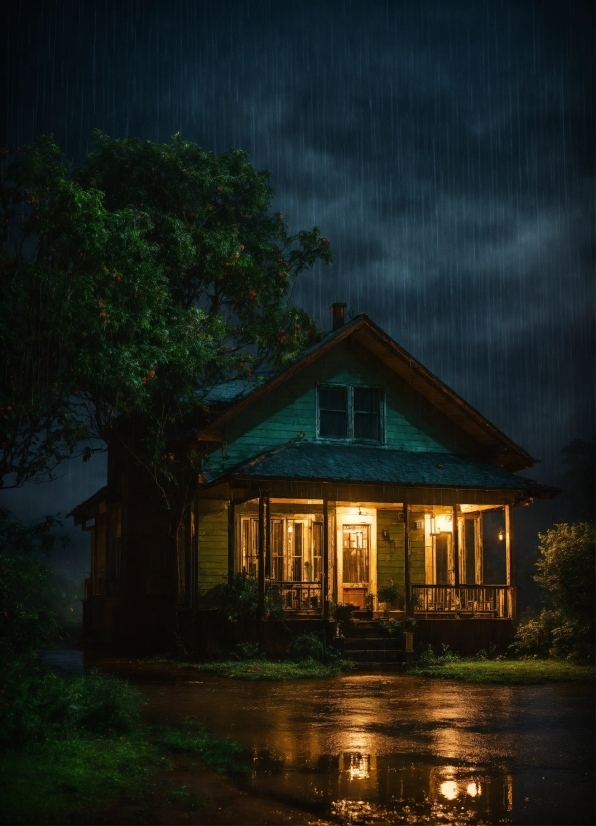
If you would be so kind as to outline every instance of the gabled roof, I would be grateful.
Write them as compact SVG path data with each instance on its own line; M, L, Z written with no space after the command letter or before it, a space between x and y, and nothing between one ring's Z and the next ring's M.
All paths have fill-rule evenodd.
M222 425L238 415L344 341L350 339L368 350L475 442L491 459L491 463L515 471L530 467L536 462L533 458L407 352L362 312L352 320L326 336L322 341L302 352L292 364L254 388L246 387L244 394L231 403L229 407L205 427L196 432L195 437L198 441L215 441Z
M67 518L72 516L75 521L75 526L84 522L88 519L93 518L95 508L99 503L107 498L108 492L108 486L103 486L85 501L77 505L71 512L67 514Z
M369 446L327 444L294 441L285 446L263 453L228 470L223 474L213 471L204 473L206 482L213 483L229 478L256 479L288 479L304 481L323 481L347 483L369 483L401 486L466 488L488 490L515 490L534 497L550 498L557 493L557 489L514 474L504 469L451 454L432 452L412 452Z

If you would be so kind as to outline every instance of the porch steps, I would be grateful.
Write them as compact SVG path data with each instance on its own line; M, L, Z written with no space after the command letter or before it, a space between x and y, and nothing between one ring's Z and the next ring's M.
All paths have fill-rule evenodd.
M401 633L394 637L380 635L378 623L371 620L357 620L344 630L343 648L344 656L355 664L355 670L368 673L387 673L405 671L409 656L404 653Z

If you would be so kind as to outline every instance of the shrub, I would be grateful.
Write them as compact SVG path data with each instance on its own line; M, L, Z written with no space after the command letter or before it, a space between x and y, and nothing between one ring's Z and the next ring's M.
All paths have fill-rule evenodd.
M523 656L534 655L579 661L594 659L595 553L594 524L590 523L564 524L556 525L544 534L539 534L541 558L536 563L537 572L535 579L542 588L547 605L537 617L519 623L511 650L513 654Z
M92 674L81 677L62 677L55 674L42 674L30 664L13 663L2 675L3 700L0 706L0 745L21 748L31 743L91 735L108 735L113 732L128 732L139 722L141 701L139 692L128 684L114 677Z
M418 667L428 667L439 666L459 660L459 656L450 650L450 646L442 642L441 649L441 653L436 656L430 643L421 643L416 659Z
M251 660L259 658L259 643L242 642L235 645L231 655L233 659L242 660Z
M315 633L298 634L289 644L290 655L292 659L298 662L304 662L311 660L324 664L334 663L339 658L339 654L328 646L323 634L319 635Z
M379 628L384 635L391 636L395 636L401 633L403 627L401 622L395 620L389 619L380 621Z

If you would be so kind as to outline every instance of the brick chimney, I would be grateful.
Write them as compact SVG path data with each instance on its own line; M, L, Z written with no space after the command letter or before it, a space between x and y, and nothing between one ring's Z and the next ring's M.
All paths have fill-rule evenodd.
M347 305L344 303L336 303L338 302L332 304L333 316L333 331L334 331L340 328L344 325L344 312Z

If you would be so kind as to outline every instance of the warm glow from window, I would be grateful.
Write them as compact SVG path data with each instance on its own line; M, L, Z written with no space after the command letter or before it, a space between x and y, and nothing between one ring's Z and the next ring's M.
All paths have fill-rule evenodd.
M468 784L466 790L467 794L471 797L475 797L481 793L481 788L479 784L478 785L474 782Z
M445 781L440 785L440 794L448 800L452 800L456 798L458 794L458 790L457 783L453 780Z

